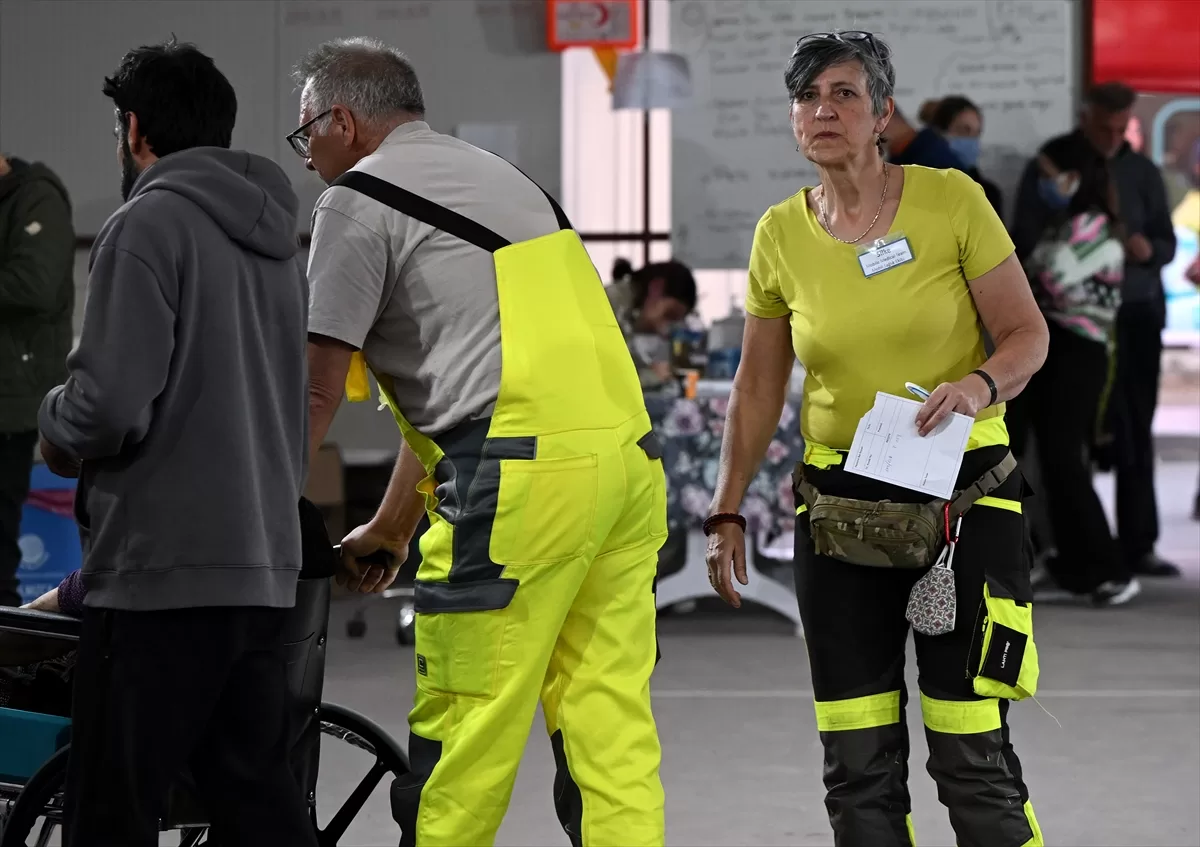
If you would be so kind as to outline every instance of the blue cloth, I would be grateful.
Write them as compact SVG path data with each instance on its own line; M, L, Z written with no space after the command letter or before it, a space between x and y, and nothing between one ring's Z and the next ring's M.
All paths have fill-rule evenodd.
M902 165L915 165L941 169L952 169L967 170L965 166L954 153L946 139L934 130L928 127L919 131L906 148L898 155L890 159L893 164Z

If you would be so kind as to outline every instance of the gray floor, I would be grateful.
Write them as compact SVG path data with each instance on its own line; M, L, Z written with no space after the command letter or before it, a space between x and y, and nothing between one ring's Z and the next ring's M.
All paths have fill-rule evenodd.
M1159 551L1187 569L1185 579L1146 583L1143 595L1127 607L1107 610L1046 605L1039 607L1035 626L1043 669L1038 701L1016 704L1010 713L1014 739L1048 843L1057 847L1200 846L1200 526L1187 519L1197 484L1197 463L1165 462L1158 473L1164 536ZM823 804L820 745L815 729L804 646L771 614L700 608L695 614L662 618L662 659L654 683L656 712L664 745L663 778L667 793L668 844L689 847L708 845L831 845ZM411 652L394 646L386 607L376 604L367 638L351 643L340 630L347 605L338 603L326 697L369 714L399 739L405 739L405 716L412 696ZM552 760L540 717L535 722L508 816L496 843L510 847L567 844L555 821L551 800ZM925 754L918 709L908 710L914 739L911 784L918 841L923 847L954 844L946 817L923 766ZM394 845L398 836L380 789L343 844ZM323 763L322 793L345 795L358 780L357 764L332 755ZM1097 482L1106 500L1111 500L1111 479Z

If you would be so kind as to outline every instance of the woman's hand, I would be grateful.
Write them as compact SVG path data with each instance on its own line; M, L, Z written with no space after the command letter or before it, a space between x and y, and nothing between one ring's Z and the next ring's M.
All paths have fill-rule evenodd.
M971 374L955 383L942 383L930 395L916 416L916 424L922 438L932 432L952 413L957 412L973 419L990 402L991 390L983 378L975 374Z
M716 592L729 604L735 608L740 608L740 594L733 588L732 574L736 574L737 579L743 586L748 584L745 555L745 536L743 531L736 523L722 523L714 526L707 540L706 560L710 583Z

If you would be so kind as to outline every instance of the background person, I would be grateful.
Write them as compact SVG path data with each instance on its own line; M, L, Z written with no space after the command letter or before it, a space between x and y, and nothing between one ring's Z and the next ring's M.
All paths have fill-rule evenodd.
M18 543L23 504L27 496L37 440L37 408L46 392L65 378L65 358L72 344L75 240L68 194L60 179L47 166L0 154L0 605L20 606L16 573L22 558Z
M55 473L80 476L77 505L84 536L83 580L87 590L75 672L71 747L65 791L65 845L156 845L169 787L189 765L217 840L226 845L317 845L306 802L290 769L283 625L294 600L302 557L298 507L306 465L306 280L296 257L297 199L280 167L263 157L229 149L237 111L235 91L207 55L173 41L128 52L102 89L115 105L123 206L106 222L92 251L87 301L80 340L68 359L68 380L48 394L39 413L42 453Z
M1002 192L995 183L983 177L979 170L978 163L981 150L982 114L977 105L967 98L960 95L951 95L938 100L931 100L922 105L920 114L921 120L941 134L952 151L962 164L962 170L980 185L996 213L1002 217L1004 213Z
M1045 357L1046 331L1002 223L977 185L959 171L884 164L877 142L893 113L895 75L886 43L867 33L825 33L801 37L784 72L793 129L803 155L819 167L820 183L769 209L758 223L750 260L744 352L730 399L716 493L706 525L710 579L726 602L741 604L731 576L746 584L744 527L734 516L778 422L794 355L807 368L800 417L807 450L799 473L822 494L873 501L926 502L929 496L852 474L842 467L857 425L881 391L904 396L908 380L933 389L917 420L926 435L952 411L976 418L957 487L966 488L1009 458L1003 402L1018 393ZM910 847L912 835L904 677L909 593L925 569L856 565L814 552L807 500L799 495L795 556L797 594L812 674L818 728L825 751L826 805L838 847ZM954 566L959 614L952 633L915 637L930 772L961 844L1044 845L1007 729L1007 698L1021 698L1036 682L1036 661L1031 640L1019 666L1007 668L1003 684L989 665L974 609L1007 615L1021 604L1029 640L1027 564L1023 555L1022 475L1016 471L966 514ZM908 250L893 266L866 279L856 249L894 230L905 232ZM988 358L981 323L997 348Z
M637 374L591 260L556 202L507 161L428 127L419 79L404 55L377 41L360 38L327 42L308 55L295 71L302 90L300 127L289 136L295 149L330 186L315 207L309 265L312 444L320 444L347 388L360 400L368 364L405 437L391 481L374 519L346 536L342 552L361 590L380 590L396 571L365 574L356 558L387 548L402 562L422 510L430 508L415 585L416 695L409 717L412 774L392 785L393 809L409 846L491 844L504 816L537 704L541 701L557 766L555 808L574 843L661 847L665 834L659 746L648 684L656 659L654 581L659 550L667 533L664 473Z
M614 265L612 282L605 289L638 371L639 379L644 390L655 391L675 380L671 366L669 344L666 340L671 329L695 309L697 297L695 280L688 266L676 261L649 264L635 272L627 260L619 259ZM661 339L662 356L648 356L639 345L638 336L654 336Z
M1123 228L1121 237L1126 256L1114 331L1114 379L1109 387L1107 367L1100 391L1108 391L1104 419L1096 421L1092 430L1103 431L1106 423L1112 427L1112 458L1116 472L1116 522L1124 575L1176 576L1179 569L1154 555L1159 529L1154 480L1155 448L1151 429L1158 396L1166 306L1160 271L1174 256L1175 238L1161 172L1148 158L1134 151L1124 138L1137 93L1118 82L1094 86L1086 95L1078 128L1047 142L1041 151L1060 171L1078 173L1081 180L1072 198L1059 197L1044 178L1044 168L1036 158L1027 165L1019 188L1011 233L1019 256L1024 262L1049 230L1061 224L1063 212L1075 216L1091 208L1110 209ZM1098 520L1094 514L1087 524L1073 523L1075 532L1088 533Z
M898 165L918 165L931 168L964 170L966 165L954 152L946 138L929 126L918 129L896 108L882 138L888 162Z
M1090 596L1097 605L1121 605L1140 593L1140 584L1132 577L1109 528L1108 519L1093 485L1091 457L1103 395L1109 380L1113 328L1121 296L1127 234L1117 207L1117 188L1105 163L1096 159L1091 149L1053 139L1044 146L1033 164L1038 175L1036 192L1053 211L1045 220L1043 233L1025 259L1024 267L1050 328L1048 359L1013 406L1014 454L1024 456L1026 432L1034 435L1043 495L1055 550L1042 558L1046 571L1057 587L1077 596ZM1035 580L1041 599L1050 598L1048 581Z

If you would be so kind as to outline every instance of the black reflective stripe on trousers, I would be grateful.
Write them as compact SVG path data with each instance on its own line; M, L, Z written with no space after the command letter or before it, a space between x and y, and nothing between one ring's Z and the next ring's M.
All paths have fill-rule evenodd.
M435 512L453 527L452 558L446 582L414 581L414 610L421 613L482 611L506 608L517 590L518 580L501 578L505 567L490 560L490 541L497 510L502 460L534 460L537 452L537 440L535 436L487 438L491 418L465 422L437 438L436 442L443 455L434 470L436 505Z
M837 847L910 847L907 818L912 806L907 786L908 734L901 709L901 723L871 728L820 733L825 752L823 778L827 793L825 802Z
M550 737L556 769L553 785L555 810L561 825L569 840L572 847L582 847L582 817L583 813L581 793L570 772L565 752L563 733L561 728Z
M1024 844L1034 837L1024 806L1029 795L1018 775L1010 770L1009 763L1017 759L1007 743L1007 728L1003 708L1001 729L982 733L962 734L944 734L925 728L929 752L928 771L937 784L939 801L948 809L950 821L959 843L965 847L1014 847Z
M400 847L415 847L421 793L442 755L442 745L440 741L425 738L414 733L410 733L409 748L410 772L394 779L391 789L391 803L393 818L401 829Z

